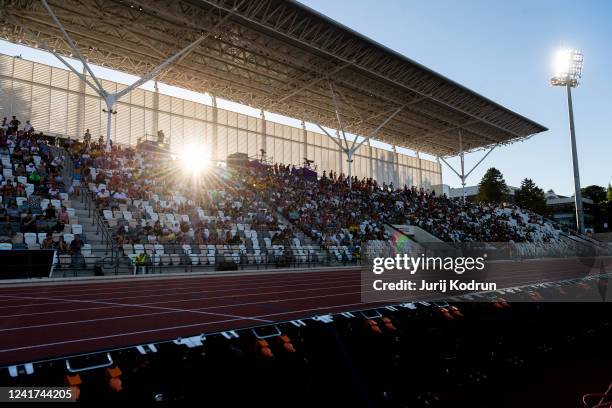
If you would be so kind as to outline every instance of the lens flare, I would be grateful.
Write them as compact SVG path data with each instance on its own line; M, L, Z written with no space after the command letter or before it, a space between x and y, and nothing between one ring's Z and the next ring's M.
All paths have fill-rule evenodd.
M210 164L210 157L209 153L207 149L200 145L187 145L180 156L181 163L183 168L186 172L194 174L198 174L202 172L208 168Z

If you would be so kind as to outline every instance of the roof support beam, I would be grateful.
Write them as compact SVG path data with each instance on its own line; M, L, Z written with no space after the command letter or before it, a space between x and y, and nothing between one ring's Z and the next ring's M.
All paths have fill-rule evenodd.
M85 68L92 78L98 88L98 93L103 92L104 90L100 82L91 69L85 58L81 54L77 46L71 38L66 31L64 27L48 4L46 0L40 0L43 6L55 24L61 32L66 42L80 61L81 61Z
M366 142L367 142L377 134L388 122L404 108L404 106L402 106L397 109L382 122L378 126L375 130L371 132L368 136L364 138L356 145L357 139L356 136L350 148L348 145L348 141L343 131L342 132L346 147L342 145L342 143L337 140L339 138L332 137L320 124L316 124L340 149L340 150L346 154L348 165L348 178L349 188L352 189L352 167L353 157L356 151Z
M465 191L466 179L488 156L499 144L492 146L488 151L472 168L466 175L465 172L465 167L463 145L463 141L462 132L459 128L460 160L460 173L442 157L438 155L438 159L445 163L456 175L460 178L462 186L462 197L464 204L466 200Z

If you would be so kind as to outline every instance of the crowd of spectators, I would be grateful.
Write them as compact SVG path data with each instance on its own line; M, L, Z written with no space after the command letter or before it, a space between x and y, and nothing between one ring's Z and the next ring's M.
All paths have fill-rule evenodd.
M120 216L111 222L113 237L118 245L155 243L180 245L184 244L245 245L245 238L235 232L237 224L248 224L252 230L271 232L272 243L283 243L293 236L291 227L281 224L276 215L256 197L255 193L237 181L229 171L213 167L202 178L194 178L187 172L182 171L175 158L152 152L137 151L133 148L114 146L109 153L101 141L93 142L88 138L81 142L73 141L68 148L72 156L75 168L75 178L94 195L100 215L105 215L105 211L120 212Z
M274 206L288 219L323 246L351 245L356 251L363 242L371 240L385 240L389 238L385 232L384 223L418 226L445 242L527 242L546 243L558 241L558 232L539 215L506 204L468 203L416 187L396 189L393 185L380 184L374 180L353 178L351 189L346 177L342 174L324 172L317 180L305 178L294 166L277 165L254 167L244 174L246 184L252 186L266 200Z
M52 200L60 200L62 194L66 193L63 171L65 166L63 156L54 154L42 133L37 133L28 120L22 127L20 120L14 116L10 120L3 118L0 128L0 154L2 171L0 175L0 242L21 244L24 242L17 242L17 238L22 239L22 233L47 233L48 240L40 244L46 249L58 249L61 253L70 251L60 235L69 221L68 213L65 206L55 207L49 202L43 207L43 203Z

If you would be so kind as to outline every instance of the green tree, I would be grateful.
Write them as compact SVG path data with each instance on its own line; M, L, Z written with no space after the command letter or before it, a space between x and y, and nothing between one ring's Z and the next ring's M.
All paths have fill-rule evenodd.
M544 191L535 184L532 179L525 178L521 183L520 189L516 192L515 197L516 203L521 207L535 212L542 215L546 215L546 203Z
M499 203L505 200L508 192L508 187L501 172L495 168L490 168L484 175L479 185L479 191L477 197L478 202L479 201Z
M582 194L584 198L592 199L593 203L591 213L593 217L593 226L596 232L600 232L604 230L604 224L608 221L607 200L607 191L603 186L592 185L581 189Z
M591 199L595 205L603 201L606 201L606 190L603 186L592 185L582 188L581 191L583 197Z
M607 190L607 200L610 202L612 202L612 186L609 182Z

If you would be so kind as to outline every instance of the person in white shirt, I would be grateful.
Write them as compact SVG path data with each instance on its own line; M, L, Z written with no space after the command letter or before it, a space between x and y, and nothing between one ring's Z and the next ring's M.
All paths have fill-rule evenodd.
M120 201L124 201L127 199L127 195L124 192L118 191L113 194L113 198Z
M25 133L33 131L34 129L29 120L28 120L24 126L23 130L24 130Z
M55 187L57 186L51 186L48 191L50 198L54 199L59 198L60 191Z

